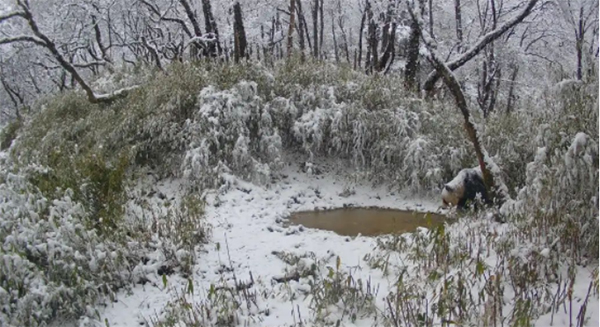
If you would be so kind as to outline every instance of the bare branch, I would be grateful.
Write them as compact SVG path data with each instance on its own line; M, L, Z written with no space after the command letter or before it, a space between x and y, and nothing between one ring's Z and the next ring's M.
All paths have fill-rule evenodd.
M0 45L18 42L31 42L45 47L45 43L41 40L35 37L29 36L16 36L18 37L13 37L2 39L0 39Z
M166 17L165 14L161 14L159 8L145 0L140 0L141 3L145 5L150 11L159 17L159 20L167 21L169 22L173 22L179 24L188 37L192 37L193 36L191 32L184 21L180 19L171 17Z
M466 51L459 57L447 63L446 66L452 71L462 66L474 57L490 43L500 37L507 31L521 22L532 12L533 7L537 4L538 0L529 0L521 12L516 16L499 27L483 36L475 45ZM423 89L428 92L432 91L436 82L440 77L440 72L436 69L429 74L427 79L424 84Z
M16 17L22 17L23 15L23 13L21 12L13 12L5 15L0 15L0 23L11 18Z
M27 0L17 0L17 4L23 11L21 16L27 21L30 28L35 37L20 37L19 41L26 41L33 42L47 49L58 62L85 91L89 101L93 103L110 102L118 98L127 94L127 90L122 90L119 92L114 92L107 95L97 96L79 73L76 67L67 60L60 52L54 42L43 33L42 33L34 19L29 7ZM17 42L13 37L11 42Z

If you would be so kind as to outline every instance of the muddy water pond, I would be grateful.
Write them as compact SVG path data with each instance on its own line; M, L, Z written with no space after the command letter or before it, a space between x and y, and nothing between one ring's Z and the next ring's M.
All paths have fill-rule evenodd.
M342 208L322 211L309 211L293 213L288 220L291 225L301 225L307 228L312 228L332 231L340 235L347 236L354 236L360 234L366 236L374 236L386 234L397 234L414 231L419 227L424 227L429 228L438 226L444 223L446 219L443 215L432 213L428 213L379 208Z

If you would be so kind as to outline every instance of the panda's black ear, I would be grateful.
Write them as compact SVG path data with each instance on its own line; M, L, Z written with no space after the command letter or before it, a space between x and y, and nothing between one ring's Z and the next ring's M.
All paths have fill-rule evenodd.
M454 188L451 187L447 185L445 185L445 189L449 192L454 192Z

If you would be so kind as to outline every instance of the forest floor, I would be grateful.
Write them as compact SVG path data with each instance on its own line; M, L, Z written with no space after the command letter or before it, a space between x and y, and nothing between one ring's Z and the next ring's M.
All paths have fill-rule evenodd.
M175 313L174 308L184 303L192 308L211 308L213 313L223 317L222 323L226 325L257 326L311 326L320 321L343 326L383 326L380 316L386 306L385 297L395 288L396 274L385 275L381 269L372 269L364 258L376 251L377 237L341 236L334 232L287 225L286 221L291 213L299 211L346 207L381 207L440 213L440 201L413 197L388 191L388 186L375 187L345 172L343 167L325 163L313 167L312 173L306 173L298 163L283 168L279 179L266 186L253 185L232 176L221 189L206 193L205 218L212 228L210 242L200 249L191 276L184 276L176 271L164 277L158 274L156 269L149 269L146 283L121 292L114 302L98 308L97 326L153 326L160 320L163 326L169 326ZM333 270L347 271L361 286L361 292L373 297L374 310L363 316L364 310L345 310L343 306L322 305L313 297L318 291L307 276L313 265L332 268L319 270L322 276ZM136 190L143 193L156 206L173 205L183 193L180 180L158 181L149 176ZM592 269L581 267L573 289L574 304L572 310L578 310L587 293ZM568 305L557 312L544 315L536 322L535 326L570 326ZM586 313L588 326L598 326L598 298L591 296ZM463 224L451 224L446 228L463 228ZM501 229L503 225L490 221Z

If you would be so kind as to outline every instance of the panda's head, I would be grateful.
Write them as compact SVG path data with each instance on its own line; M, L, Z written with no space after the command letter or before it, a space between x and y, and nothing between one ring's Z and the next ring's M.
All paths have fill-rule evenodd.
M453 206L457 206L465 194L465 183L467 176L468 171L464 168L454 179L445 185L442 191L442 198L444 207Z
M445 185L442 194L443 206L446 207L453 206L457 206L464 194L464 183L457 183L457 185L450 185L450 183Z

